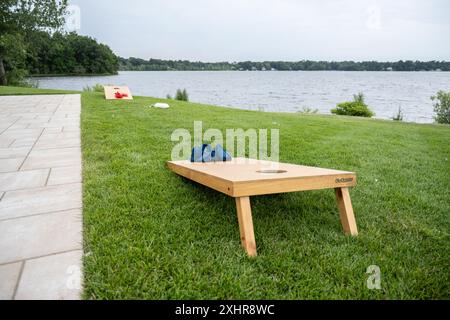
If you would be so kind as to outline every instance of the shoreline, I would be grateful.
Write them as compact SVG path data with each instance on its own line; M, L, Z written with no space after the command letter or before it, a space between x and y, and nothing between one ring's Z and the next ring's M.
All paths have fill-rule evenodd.
M119 74L118 71L117 73L111 74L32 74L27 76L26 78L43 78L47 77L52 78L52 77L56 78L61 77L93 77L110 76L114 76Z
M377 71L371 70L229 70L223 69L225 70L119 70L119 72L270 72L329 72L355 72L359 73L363 72L384 73L450 73L450 71L442 71L444 70L438 71L434 70L426 71L428 70L410 71L402 71L398 70L398 71L394 70L390 71L382 70Z
M420 71L390 71L382 70L378 71L358 70L120 70L114 74L35 74L29 75L25 78L49 78L72 77L98 77L117 76L121 72L169 72L234 72L262 72L266 73L281 72L285 73L290 72L319 72L342 73L347 72L362 73L366 72L369 73L450 73L450 71L434 71L436 70L428 71L424 70Z

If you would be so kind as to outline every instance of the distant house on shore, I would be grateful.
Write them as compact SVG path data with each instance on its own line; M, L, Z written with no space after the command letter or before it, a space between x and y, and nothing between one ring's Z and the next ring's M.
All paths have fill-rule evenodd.
M387 66L386 71L393 71L393 68L392 67L388 67Z

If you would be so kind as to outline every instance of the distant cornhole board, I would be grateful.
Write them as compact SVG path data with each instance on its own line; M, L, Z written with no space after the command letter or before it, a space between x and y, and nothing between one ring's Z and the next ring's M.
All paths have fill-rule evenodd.
M348 188L356 185L356 173L343 171L298 165L242 158L236 158L228 162L200 163L193 163L189 161L167 161L168 167L177 174L223 193L236 199L236 204L242 245L249 256L256 256L256 243L254 233L250 202L250 196L321 189L335 189L336 198L339 209L341 222L345 233L356 236L358 233Z
M104 91L106 100L132 100L133 98L130 91L128 87L124 86L104 86Z

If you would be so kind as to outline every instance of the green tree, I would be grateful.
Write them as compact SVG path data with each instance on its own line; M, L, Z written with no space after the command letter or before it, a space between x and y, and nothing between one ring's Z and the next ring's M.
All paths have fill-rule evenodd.
M441 90L435 95L437 96L432 96L431 99L436 102L434 104L434 110L436 113L435 120L439 123L446 124L450 124L450 92L446 92Z
M64 18L67 6L67 0L1 0L0 5L0 85L8 85L8 80L14 81L24 75L26 71L23 67L28 47L24 39L27 33L38 30L51 29L57 29L61 27L65 20Z
M38 74L42 75L49 74L116 74L118 69L118 59L109 47L99 43L95 40L89 37L79 35L75 33L66 33L54 32L52 35L44 31L34 31L28 33L25 40L29 48L27 55L25 68L32 74Z
M22 79L26 74L26 70L24 65L24 61L26 56L26 47L25 43L21 34L11 35L13 34L2 34L0 37L0 85L7 85L8 81L12 84L16 84L16 79ZM8 62L4 65L3 61Z
M75 59L76 57L77 69L73 73L111 74L117 73L118 65L118 59L108 46L101 44L89 37L77 35L76 33L70 33L67 37L67 41L73 51Z

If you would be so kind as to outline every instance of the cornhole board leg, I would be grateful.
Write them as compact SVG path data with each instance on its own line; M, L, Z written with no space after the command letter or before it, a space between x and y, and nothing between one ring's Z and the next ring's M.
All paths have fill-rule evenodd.
M255 237L251 211L250 199L247 195L246 197L239 197L235 198L240 232L241 242L242 246L247 253L251 257L256 257L257 254Z
M350 197L348 188L335 188L335 192L340 214L340 218L342 226L344 230L345 234L356 236L358 235L358 231L354 214Z

